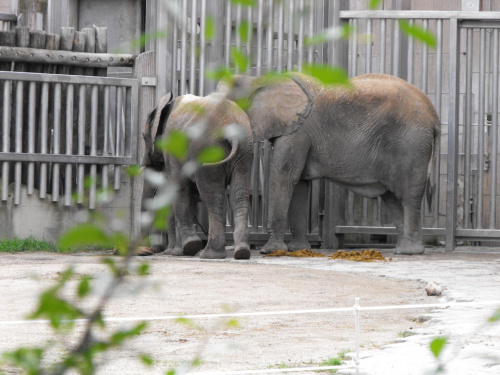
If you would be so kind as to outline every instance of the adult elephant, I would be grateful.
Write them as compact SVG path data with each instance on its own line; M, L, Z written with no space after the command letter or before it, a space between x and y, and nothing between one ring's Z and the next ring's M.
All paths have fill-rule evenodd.
M226 187L230 184L230 195L235 221L234 238L235 246L234 259L247 259L251 257L248 242L248 201L253 155L253 140L248 117L234 102L227 100L221 93L213 93L205 97L190 95L181 96L172 101L171 93L164 96L150 114L144 131L145 147L145 155L142 165L158 169L164 167L167 178L178 183L178 194L174 204L174 217L171 217L168 234L169 244L165 254L194 256L202 247L202 242L194 230L193 205L198 194L207 207L209 223L207 243L199 257L208 259L223 258L227 256L225 248L225 223L224 208ZM181 131L191 136L185 160L179 160L168 153L164 153L155 146L155 141L162 137L167 137L174 131ZM191 172L188 163L196 160L201 151L215 145L222 149L227 156L219 162L205 163ZM145 195L151 195L151 189L144 189Z
M435 186L433 170L428 178L428 166L432 152L437 146L440 123L437 113L427 96L417 88L398 78L388 75L374 74L362 75L351 80L351 86L325 86L314 78L300 73L292 73L284 77L270 80L263 77L234 76L229 82L229 98L236 101L247 100L247 111L256 141L269 139L274 145L270 184L268 222L270 237L260 253L269 253L278 249L288 249L283 241L291 199L296 185L303 180L311 180L325 177L363 196L371 198L381 196L391 213L398 235L395 254L420 254L424 252L420 214L422 199L427 186L427 194L429 203ZM228 83L221 83L217 90L227 90ZM436 161L435 152L432 167ZM293 207L295 213L301 211Z

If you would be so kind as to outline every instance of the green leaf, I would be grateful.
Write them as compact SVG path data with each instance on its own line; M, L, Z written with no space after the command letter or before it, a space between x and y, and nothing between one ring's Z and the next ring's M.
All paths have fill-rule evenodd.
M161 39L165 38L168 34L164 31L158 30L153 32L149 33L142 34L139 38L132 40L131 45L132 49L137 49L143 47L149 42L156 39Z
M424 29L418 25L414 24L410 24L407 20L399 20L399 24L401 29L404 33L425 44L432 48L436 48L437 42L435 35L429 30Z
M350 35L354 33L355 29L356 28L346 23L340 27L327 29L326 31L311 37L306 37L304 41L306 46L322 44L328 41L333 40L344 39L349 38Z
M171 369L169 370L164 374L167 375L176 375L176 371L175 369Z
M239 49L236 47L232 47L230 52L232 60L241 73L243 73L247 71L249 66L249 60L245 53L244 53Z
M236 5L250 6L253 7L257 4L257 1L255 0L230 0L231 2L232 3Z
M144 331L147 326L146 322L141 322L134 327L130 329L126 330L121 330L113 334L110 339L110 344L114 346L118 346L122 344L125 340L139 335Z
M160 230L167 229L167 220L169 216L171 211L171 206L166 206L168 207L165 207L155 211L155 215L153 221L153 225L155 228Z
M141 263L138 268L138 275L141 276L145 276L149 274L149 264L147 263Z
M102 228L94 224L84 223L73 227L68 230L59 238L58 245L61 250L65 251L76 248L89 246L104 247L108 247L112 245L108 236Z
M435 339L430 343L430 349L433 354L436 358L439 358L440 355L447 342L447 338L443 337L439 337Z
M200 331L204 330L199 326L195 324L193 320L186 318L181 317L176 319L175 322L184 326L190 328Z
M207 70L205 74L207 78L214 81L218 81L222 79L230 79L228 78L232 76L232 74L231 70L227 67L219 67L218 69L214 70Z
M247 20L243 20L245 21L242 21L238 28L238 33L240 37L240 39L242 43L246 43L248 41L249 33L248 34L249 27L249 23Z
M83 316L82 312L75 306L58 296L57 294L61 286L56 286L42 293L39 297L39 304L37 310L28 317L31 319L46 318L55 329L70 327L74 326L74 322L69 321L65 322L67 320L74 320Z
M348 87L351 87L351 83L349 80L347 72L343 68L339 67L333 67L328 65L312 64L308 64L303 69L304 73L308 74L316 78L324 84L329 85L340 85Z
M90 280L91 282L91 277L87 275L85 275L80 281L77 288L77 294L79 298L82 298L88 295L91 291Z
M119 256L126 256L129 250L129 242L130 244L129 238L127 234L123 232L114 232L110 237L110 242L117 251Z
M500 308L494 312L494 313L488 320L488 322L493 323L499 321L500 321Z
M226 327L229 328L238 328L239 326L239 321L236 319L231 319L226 323Z
M110 258L103 258L101 262L108 266L109 270L113 273L113 275L117 276L120 274L120 270L114 259Z
M150 367L154 364L154 362L153 358L148 355L142 354L139 358L142 363L147 366Z
M373 10L379 7L379 6L382 1L383 0L370 0L369 5L369 9L372 10Z
M184 160L186 156L189 144L189 140L187 136L184 132L177 130L173 130L169 132L167 137L160 140L156 142L156 145L162 150L169 153L176 158L180 160Z
M37 375L42 373L40 366L43 357L44 351L42 348L28 348L22 347L10 352L6 352L2 353L2 359L5 361L10 363L15 366L20 367L26 370L26 374L31 375Z
M225 156L223 149L217 146L208 146L200 151L200 152L197 159L198 159L199 163L203 164L204 163L214 163L223 160Z
M211 41L214 38L216 30L216 25L214 19L210 16L206 16L205 21L205 38L207 42Z
M130 165L126 170L127 175L132 178L132 177L136 177L140 175L141 174L143 170L140 166L136 165Z

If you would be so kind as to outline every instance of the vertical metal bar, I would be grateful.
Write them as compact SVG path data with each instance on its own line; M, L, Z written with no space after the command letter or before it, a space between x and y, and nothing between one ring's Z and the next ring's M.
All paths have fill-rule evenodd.
M252 66L252 64L251 66L252 56L252 49L253 29L253 6L249 6L247 7L248 27L247 32L246 53L250 60L250 70Z
M10 152L10 138L11 116L11 101L12 81L8 80L4 81L3 104L3 127L2 152ZM6 201L8 198L9 174L9 162L5 161L2 164L2 186L1 197L2 201Z
M90 156L97 156L97 132L98 110L98 85L93 85L91 89L91 102L90 135ZM97 168L97 164L91 164L90 169L90 176L89 199L89 209L96 209L96 202Z
M351 60L351 77L355 77L357 74L358 45L358 41L355 35L352 39L352 43L353 43L352 47ZM358 20L353 18L352 22L352 26L354 30L358 30Z
M442 118L441 100L442 94L442 66L443 44L443 20L438 18L437 22L436 37L437 41L436 58L436 72L435 105L439 118ZM437 159L435 167L435 178L436 184L435 199L433 199L433 228L439 228L439 215L440 183L440 162L441 158L440 151L441 148L440 141L441 134L438 134L439 140L437 143L438 148L432 151L437 153Z
M274 36L273 26L274 20L274 0L269 0L269 5L268 10L269 12L268 17L267 40L267 63L266 61L267 68L267 72L271 72L273 68L273 60L274 48L273 50Z
M117 87L116 106L116 129L115 152L116 156L123 156L123 140L124 136L122 133L123 123L122 125L123 98L123 94L122 87ZM121 183L121 166L117 165L116 164L114 172L114 189L119 191Z
M36 111L36 82L30 82L29 87L29 95L28 118L28 153L32 154L35 153L35 133ZM34 190L35 170L35 165L32 161L28 163L27 178L27 194L32 195Z
M415 83L414 82L414 38L410 36L408 38L408 72L407 81L411 84ZM409 20L410 27L414 26L414 20Z
M314 32L314 20L315 0L310 0L309 3L309 22L308 27L309 25L308 33L308 37L312 39ZM314 46L311 44L309 44L308 49L308 58L307 60L309 64L313 64L313 58Z
M41 132L40 134L41 146L40 150L42 154L47 154L48 134L48 115L49 93L49 83L45 82L42 84L41 103L42 103L41 110ZM47 189L47 177L48 167L47 163L41 163L40 168L40 182L39 195L42 200L46 197Z
M451 18L449 31L450 39L449 55L450 59L449 73L450 77L449 103L448 108L449 112L448 117L448 147L447 170L446 233L446 251L453 251L455 246L455 241L457 217L457 194L458 172L458 147L459 105L459 88L460 79L459 68L460 32L457 18Z
M186 95L186 80L187 46L187 0L182 0L182 11L181 34L181 63L180 72L181 76L180 81L181 79L180 86L180 95Z
M253 178L252 183L252 227L254 233L258 232L259 200L260 191L259 186L260 186L259 182L260 174L259 176L260 156L260 152L261 142L255 142L253 146L254 155L253 159L252 174Z
M371 19L367 19L366 24L366 45L365 66L365 73L371 73L372 69L372 21Z
M66 155L73 155L73 128L74 88L74 84L68 84L67 88L66 97ZM64 206L71 206L72 192L72 177L73 165L69 163L65 165L65 191ZM105 133L107 133L107 123L106 125ZM106 147L103 151L107 151Z
M108 147L109 149L110 140L108 128L109 116L109 90L110 90L109 86L104 86L104 107L103 111L104 119L104 125L103 148L103 156L108 156L109 152ZM109 183L109 175L108 177L109 169L109 165L102 165L102 183L101 185L103 190L107 190Z
M490 218L489 229L496 229L496 205L497 183L497 169L498 129L498 101L499 97L498 92L498 72L499 66L498 62L499 56L499 31L496 27L493 32L493 71L492 94L492 135L491 158L491 168L490 191Z
M226 27L225 32L226 30L225 39L225 66L229 68L230 66L230 57L231 39L232 21L231 2L229 1L230 2L226 2Z
M54 120L53 125L53 154L57 155L60 154L60 139L61 113L62 103L61 96L61 92L62 88L60 83L56 83L54 86L54 112L53 116ZM52 186L52 202L59 202L60 171L60 163L53 163Z
M422 90L426 95L428 91L428 48L427 44L423 43L422 62ZM428 20L424 18L423 23L423 29L426 30L428 29Z
M237 49L241 50L241 40L240 29L242 21L242 6L241 4L237 4L236 9L236 22L235 27L236 33L235 31L236 37L236 41L235 41Z
M202 0L201 7L201 16L200 23L201 27L200 34L200 54L199 59L200 57L199 66L199 95L204 97L205 93L205 71L206 57L205 59L206 51L206 34L205 36L206 30L206 0Z
M262 71L262 66L263 32L263 1L265 0L259 0L258 4L257 27L257 53L256 72L257 76L260 76Z
M299 0L299 22L298 41L298 45L297 49L298 51L297 55L298 63L297 62L299 72L302 71L303 65L303 61L304 47L303 43L304 39L304 0Z
M392 75L397 76L399 76L399 63L401 43L401 38L399 25L398 20L394 20L393 22L392 29L393 43L392 48Z
M485 62L485 72L486 78L485 85L486 83L485 90L485 108L486 106L485 120L486 122L486 115L491 114L491 91L492 87L491 82L492 77L491 76L491 63L490 65L491 59L491 29L486 29L485 32L486 41L485 50L486 59ZM488 128L484 130L488 133Z
M177 75L178 69L178 43L179 35L178 37L179 30L178 32L179 26L178 17L173 17L173 33L172 37L173 39L172 62L172 73L171 71L172 79L172 90L174 97L179 96L179 90L178 73ZM113 142L110 142L110 145L113 145Z
M287 58L287 70L290 71L293 69L293 65L294 35L294 7L295 0L289 0L289 11L288 15L289 17L288 24L287 53L288 51Z
M464 166L464 217L463 224L464 228L469 228L471 221L471 160L472 138L472 119L473 115L472 106L472 87L474 43L473 42L473 28L467 28L467 38L466 42L467 46L466 67L466 77L465 118L464 151L465 155Z
M485 28L480 28L480 37L479 86L478 131L478 156L477 165L478 169L477 182L477 198L476 211L477 215L476 220L476 228L483 228L483 211L484 189L484 141L485 119L485 63L486 59L485 52Z
M190 45L190 83L190 93L196 96L196 52L197 18L197 4L198 0L192 0L191 3L192 10L191 15L191 22Z
M239 4L236 7L236 14L235 35L236 33L235 40L235 45L238 50L241 51L241 39L240 30L242 19L242 6L243 5ZM238 64L235 64L235 71L238 75L240 72ZM228 210L228 212L230 211L232 210Z
M380 36L381 40L380 51L380 73L384 74L385 72L386 58L386 19L381 19L380 22Z
M24 118L23 109L24 83L25 82L19 81L16 84L16 107L15 111L16 115L15 124L15 153L22 153L23 122L23 116ZM15 186L14 193L14 204L16 205L20 204L21 196L22 162L15 162L15 171L14 182Z
M85 155L85 135L86 113L86 85L79 85L79 97L78 120L78 155ZM77 172L77 203L82 204L84 200L84 190L85 168L84 164L79 164Z
M278 11L279 12L278 19L278 32L277 53L277 72L280 73L282 72L283 62L284 35L284 3L285 2L281 1L278 6L279 6Z

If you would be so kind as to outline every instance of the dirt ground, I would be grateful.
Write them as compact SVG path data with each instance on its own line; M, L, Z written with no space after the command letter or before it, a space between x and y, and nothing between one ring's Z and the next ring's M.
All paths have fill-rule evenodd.
M144 279L133 276L107 308L106 317L141 317L221 313L317 309L352 306L357 296L363 306L433 303L445 300L474 300L467 289L467 280L491 285L481 290L481 297L500 300L500 255L495 252L458 252L447 254L438 249L419 257L393 256L389 250L383 254L394 259L390 262L365 263L319 258L262 257L255 251L249 261L236 261L230 258L222 261L208 261L192 258L161 256L137 258L137 262L148 261L151 267L150 276ZM122 350L102 359L104 363L98 374L159 374L201 355L202 365L193 371L254 370L318 365L322 361L354 348L354 320L352 312L263 316L238 318L238 327L227 328L227 319L195 319L198 329L189 328L168 320L150 321L147 331ZM93 303L107 281L105 267L101 262L104 253L66 255L46 253L0 254L0 352L24 345L36 345L51 339L51 356L55 358L62 355L61 346L67 338L52 335L46 325L1 325L2 321L23 319L35 307L37 294L56 280L60 271L73 264L78 275L91 275L95 278L96 295L88 301L87 309ZM427 357L429 337L447 332L443 320L465 327L455 313L456 320L437 318L441 313L422 310L390 310L362 314L361 327L362 361L361 374L423 374L425 368L435 366L435 360ZM444 297L428 297L424 290L428 281L436 281L448 288ZM488 330L488 338L481 340L495 351L500 349L500 332ZM155 366L146 368L135 359L139 353L147 353L155 359ZM491 372L471 372L479 374L497 374L500 369L499 360L486 363L484 368ZM468 322L476 319L478 308L462 311ZM108 323L111 328L125 327L132 323ZM421 366L410 365L414 353ZM418 350L424 352L425 360L418 360ZM400 357L405 360L401 365L395 360ZM399 370L406 364L408 372ZM10 369L4 368L7 373L15 373ZM408 332L418 333L408 337Z

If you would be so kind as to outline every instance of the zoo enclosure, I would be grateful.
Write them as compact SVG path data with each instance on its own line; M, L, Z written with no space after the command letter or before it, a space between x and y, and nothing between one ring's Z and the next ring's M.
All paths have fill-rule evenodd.
M156 26L167 30L172 37L157 43L156 48L159 59L158 77L165 75L168 87L176 96L188 93L203 95L211 91L214 83L205 78L206 71L220 65L230 66L232 49L237 48L249 57L250 67L248 73L258 75L271 71L302 70L305 63L323 63L342 66L353 76L365 73L385 73L398 76L421 88L433 102L441 119L442 129L438 161L435 170L438 184L430 212L423 201L422 219L424 236L435 238L446 238L447 250L453 250L456 240L481 241L500 241L499 223L496 212L500 207L498 200L497 161L498 145L498 28L500 24L500 12L386 11L349 11L346 1L298 0L276 3L271 0L260 0L254 8L216 0L179 0L175 2L180 18L169 20L165 14L159 15ZM312 181L308 211L308 238L314 243L321 242L326 248L341 246L345 234L396 235L381 199L363 198L325 181ZM272 148L268 141L255 145L250 221L250 239L257 244L267 238L267 205L269 173L269 163L272 157ZM415 41L400 29L399 19L435 33L437 44L435 49ZM347 23L357 30L357 35L348 41L339 39L340 27ZM325 31L334 38L323 44L311 45L306 40ZM212 40L206 41L207 16L218 26ZM232 230L230 215L227 230L229 235Z

